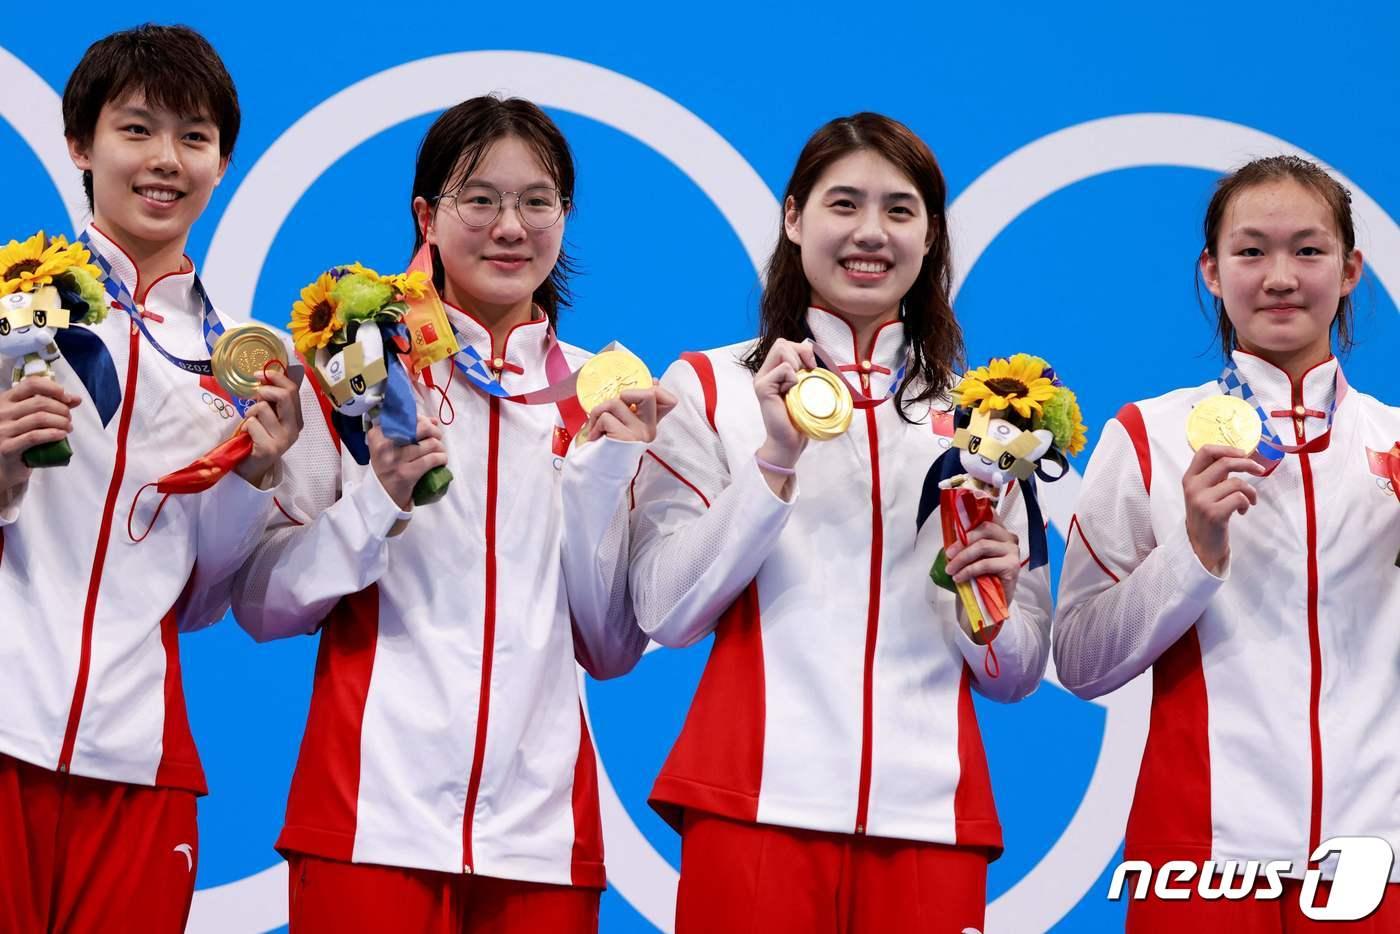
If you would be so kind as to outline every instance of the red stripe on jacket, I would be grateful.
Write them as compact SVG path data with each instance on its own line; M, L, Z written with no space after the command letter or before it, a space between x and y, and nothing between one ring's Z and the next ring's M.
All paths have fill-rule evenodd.
M280 851L296 851L344 861L352 860L357 819L363 721L377 646L379 623L379 585L373 585L338 602L323 622L307 723L288 799L286 823L276 845Z
M747 822L756 822L763 762L765 719L765 687L761 623L756 583L751 582L719 620L712 649L681 733L653 787L648 803L679 832L685 808L691 808Z

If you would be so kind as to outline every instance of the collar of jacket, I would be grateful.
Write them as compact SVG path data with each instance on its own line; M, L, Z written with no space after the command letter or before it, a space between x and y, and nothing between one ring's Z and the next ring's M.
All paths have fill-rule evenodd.
M544 387L548 382L545 363L549 349L555 337L542 310L535 306L533 319L514 326L506 335L500 346L494 346L489 329L469 312L444 301L444 306L462 347L471 346L500 379L503 387L513 393L525 392Z
M188 255L184 255L184 267L181 271L164 275L152 281L143 276L135 261L119 244L92 222L87 229L91 248L101 254L111 266L112 274L120 280L134 300L145 288L146 294L141 301L142 307L162 317L194 310L202 313L203 304L197 294L195 267Z
M1292 415L1274 413L1293 413L1297 405L1302 404L1306 438L1312 438L1327 428L1327 414L1331 411L1338 381L1339 363L1335 355L1309 369L1298 381L1293 380L1287 372L1259 356L1238 348L1231 354L1239 373L1248 383L1264 410L1273 418L1275 428L1286 443L1294 441Z
M887 392L906 357L906 340L902 320L890 321L879 328L870 347L858 348L855 329L843 318L832 311L813 305L807 311L807 324L815 342L836 359L825 361L830 365L835 366L857 386L861 375L868 374L870 379L869 395L879 399Z

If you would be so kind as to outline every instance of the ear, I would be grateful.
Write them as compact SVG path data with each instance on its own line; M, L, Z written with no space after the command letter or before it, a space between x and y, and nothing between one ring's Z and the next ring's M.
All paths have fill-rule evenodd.
M798 246L801 246L801 214L793 197L788 196L784 205L784 231L789 241Z
M83 146L74 138L66 138L67 146L71 161L81 171L91 171L90 144Z
M1364 260L1362 252L1358 249L1354 249L1343 261L1341 295L1345 296L1351 294L1358 284L1362 275L1364 266Z
M1218 259L1210 254L1208 250L1203 249L1200 255L1198 263L1202 278L1211 294L1218 298L1223 298L1220 281Z
M1053 433L1046 429L1039 429L1032 432L1039 442L1028 459L1032 461L1037 461L1045 455L1053 444L1054 438Z
M941 216L935 215L930 218L924 246L923 255L927 256L936 237L937 233L937 229L934 223L941 222L947 223Z
M412 203L412 209L420 232L426 242L435 245L435 232L433 228L433 211L427 200L421 196L416 196Z
M214 187L218 187L222 180L227 170L230 160L230 156L225 155L220 158L218 170L214 182Z

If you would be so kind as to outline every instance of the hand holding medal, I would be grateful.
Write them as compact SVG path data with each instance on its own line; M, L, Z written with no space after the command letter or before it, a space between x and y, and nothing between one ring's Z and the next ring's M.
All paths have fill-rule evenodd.
M1243 399L1232 395L1220 395L1207 398L1195 406L1187 422L1187 439L1195 453L1182 480L1188 538L1202 566L1215 575L1222 571L1229 554L1228 523L1235 514L1242 515L1257 502L1258 492L1246 479L1235 475L1263 476L1267 471L1254 457L1263 437L1263 422L1255 408Z
M676 400L666 389L655 384L644 362L627 350L611 347L592 357L579 369L575 386L578 402L589 418L577 434L576 444L584 444L592 437L605 436L624 441L651 442L655 437L657 423L674 407Z

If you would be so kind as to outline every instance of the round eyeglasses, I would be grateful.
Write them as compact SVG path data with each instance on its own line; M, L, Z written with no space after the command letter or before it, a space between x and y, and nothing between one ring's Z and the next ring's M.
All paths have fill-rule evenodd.
M569 200L552 187L531 187L518 192L501 192L489 185L473 183L463 186L454 192L440 194L434 201L438 203L449 200L454 202L455 212L465 226L476 228L486 227L494 223L512 196L517 214L525 225L538 229L549 228L558 222Z

